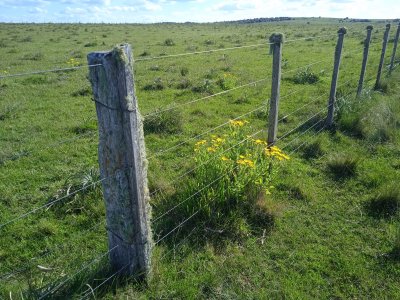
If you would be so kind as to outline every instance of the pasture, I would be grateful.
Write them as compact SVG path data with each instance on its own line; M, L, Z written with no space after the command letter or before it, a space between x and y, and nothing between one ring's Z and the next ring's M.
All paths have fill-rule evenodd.
M399 217L400 193L395 184L400 178L399 115L400 74L397 69L388 77L386 66L390 58L397 23L392 23L381 90L373 91L386 21L366 23L345 20L311 18L278 22L245 24L231 23L189 24L0 24L0 77L44 70L55 71L0 79L0 225L0 284L0 299L77 299L93 297L97 299L167 299L372 298L399 298L400 221ZM152 228L155 241L161 241L154 247L152 279L146 284L131 278L119 277L109 266L105 212L97 161L97 118L86 66L86 56L89 52L110 49L125 41L133 46L135 83L140 112L144 117L145 142L149 164L148 176L153 216ZM242 135L265 141L268 118L268 101L271 91L272 57L269 53L268 37L275 32L284 33L286 41L283 45L281 97L277 146L291 158L280 162L266 192L258 193L244 192L243 198L254 204L221 209L207 203L205 211L191 217L200 195L170 214L169 209L206 184L189 171L197 165L195 146L198 141L228 136L233 128L229 120L246 120ZM347 27L338 84L336 125L331 131L321 127L325 118L338 28ZM374 25L362 100L355 98L366 32L365 26Z

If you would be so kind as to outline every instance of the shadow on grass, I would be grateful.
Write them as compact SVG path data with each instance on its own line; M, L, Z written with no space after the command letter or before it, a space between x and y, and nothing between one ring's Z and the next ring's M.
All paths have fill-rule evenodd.
M381 193L376 197L371 199L365 204L365 208L368 214L372 217L378 219L389 219L399 214L400 208L400 189L393 187L389 187Z
M41 288L34 288L32 284L30 284L30 288L25 295L25 299L70 299L86 297L91 295L93 290L97 288L99 284L103 283L105 279L109 278L114 272L108 264L104 257L89 270L83 270L74 276L74 273L65 276ZM119 281L115 275L105 284L100 287L97 291L101 292L103 287L106 287L108 291L111 288L115 288L115 283Z

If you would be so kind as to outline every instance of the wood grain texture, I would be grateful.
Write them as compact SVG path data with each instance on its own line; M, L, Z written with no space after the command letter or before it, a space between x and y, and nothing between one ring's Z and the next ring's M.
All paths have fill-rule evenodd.
M115 47L111 52L95 52L88 55L88 64L102 64L102 66L90 69L90 80L92 85L98 120L99 134L99 141L98 152L101 177L109 179L103 181L103 188L106 211L109 249L119 246L110 253L110 260L115 271L125 267L123 273L128 274L149 273L151 262L152 236L150 228L151 209L149 203L149 194L147 184L147 166L142 119L138 109L138 105L135 93L133 70L133 59L130 45L125 44Z

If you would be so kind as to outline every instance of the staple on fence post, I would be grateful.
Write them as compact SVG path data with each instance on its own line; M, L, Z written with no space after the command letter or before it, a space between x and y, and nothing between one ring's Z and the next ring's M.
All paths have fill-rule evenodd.
M380 82L382 70L384 63L385 56L388 39L390 28L390 23L388 24L386 24L386 28L384 34L382 46L381 56L377 74L376 82L374 88L375 89L379 89L380 87Z
M362 92L366 69L368 58L370 42L371 42L371 35L373 27L372 25L369 25L366 27L367 31L367 36L364 42L364 45L363 58L360 76L358 86L357 93L357 97L360 97Z
M269 146L273 145L276 141L277 136L278 120L279 99L280 95L281 68L282 52L282 45L284 38L283 34L278 33L272 35L269 39L272 44L273 50L273 59L272 82L271 95L269 116L268 129L268 139L267 141Z
M100 167L101 178L108 178L103 181L103 191L106 207L107 227L111 266L116 270L124 269L120 272L127 275L144 274L142 278L149 274L152 244L152 239L149 220L151 212L147 184L147 168L142 121L138 108L133 79L133 62L131 46L127 44L116 46L111 52L95 52L88 54L88 61L90 65L99 64L103 65L90 69L90 76L98 120L99 134L98 158Z
M396 35L395 36L393 50L391 58L390 66L389 71L390 73L393 70L397 47L400 34L400 22L397 27Z
M328 127L332 126L333 122L335 107L337 84L339 74L339 70L341 59L341 55L343 47L344 36L347 32L347 28L343 27L338 30L338 39L337 44L335 49L334 62L334 67L332 77L330 93L328 104L328 111L326 123L327 127Z

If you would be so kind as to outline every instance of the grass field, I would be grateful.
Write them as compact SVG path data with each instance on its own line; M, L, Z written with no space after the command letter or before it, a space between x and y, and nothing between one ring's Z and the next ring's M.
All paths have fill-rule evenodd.
M99 179L97 161L97 120L86 68L0 79L0 225L16 219L0 229L0 298L9 299L52 298L79 299L84 296L108 299L145 298L203 299L348 298L399 299L400 222L398 211L400 196L396 183L400 178L399 118L400 114L400 73L396 69L388 79L385 73L381 92L371 90L378 66L385 21L375 21L367 73L368 81L361 101L355 99L367 23L355 23L316 18L270 23L248 24L158 24L154 25L60 24L0 24L0 76L85 65L88 52L109 49L122 42L130 43L134 50L136 91L141 112L145 117L145 139L149 164L149 179L154 219L160 216L192 186L197 177L180 175L196 166L194 149L197 138L168 151L163 151L241 115L250 122L243 127L246 135L267 128L267 101L270 95L271 57L266 37L275 32L284 32L287 41L283 47L283 60L279 136L298 128L277 143L292 159L280 163L269 193L253 195L258 210L245 212L233 209L229 221L201 214L193 218L154 248L152 279L146 284L130 279L113 277L95 291L90 292L113 274L108 265L104 206L99 183L64 199L70 193ZM338 29L341 25L347 27L338 86L338 110L335 129L319 131L320 126L308 129L324 118L329 89ZM193 207L180 209L153 224L154 238L158 240L191 214ZM184 103L260 80L264 81L188 105ZM395 27L393 22L385 63L392 52ZM217 52L174 57L168 55L206 51L210 49L221 49ZM224 126L201 138L229 133L229 126ZM18 219L23 214L57 199L63 200ZM254 137L265 139L265 131Z

